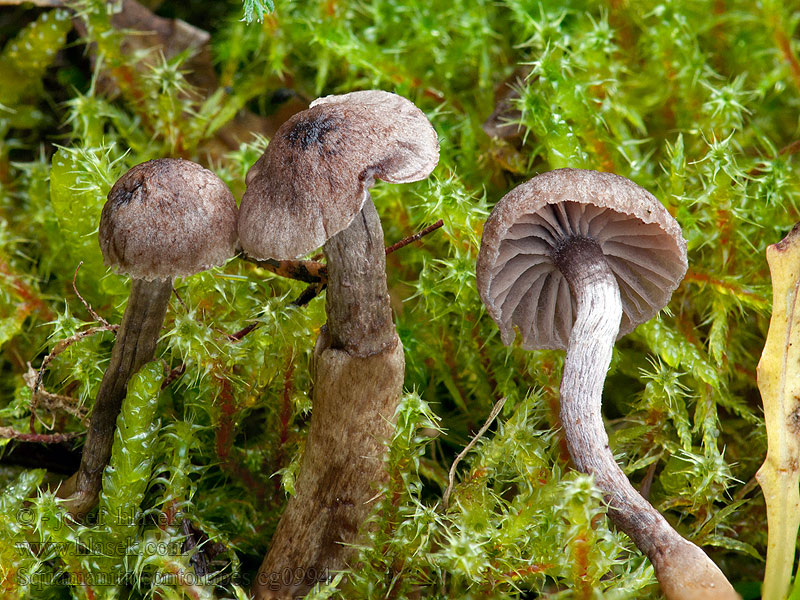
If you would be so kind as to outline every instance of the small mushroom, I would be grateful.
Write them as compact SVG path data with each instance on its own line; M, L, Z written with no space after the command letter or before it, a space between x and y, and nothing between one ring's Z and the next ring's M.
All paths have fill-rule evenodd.
M137 165L120 178L111 189L101 215L99 230L99 242L106 264L132 277L131 291L108 366L99 387L78 471L59 491L72 515L80 519L96 504L102 481L102 474L110 458L116 422L129 380L142 365L152 360L165 316L175 277L190 275L223 263L236 253L236 205L230 190L216 175L193 162L180 159L158 159Z
M252 258L285 260L297 258L323 246L328 265L327 324L332 346L362 356L373 354L394 343L395 333L386 287L382 229L369 193L376 177L391 183L413 182L427 177L438 162L438 138L426 117L413 103L398 95L377 89L316 99L308 110L296 114L282 125L265 152L246 175L247 189L242 199L239 222L239 236L244 252Z
M326 297L327 327L316 341L313 410L303 461L296 484L297 495L291 498L276 531L254 587L256 598L288 598L305 594L316 581L345 566L353 551L352 545L375 496L375 485L385 477L382 461L385 440L391 436L395 409L401 397L404 374L403 347L395 331L386 280L383 231L369 192L375 178L394 183L412 182L427 177L438 162L438 137L423 113L409 100L385 91L364 91L317 99L308 110L294 115L276 132L265 153L249 171L239 217L239 235L244 252L254 259L294 259L322 246L327 260L328 280ZM271 574L288 572L303 574L293 581L272 582Z
M481 298L500 329L504 344L513 343L515 327L520 331L524 349L563 349L567 351L561 383L561 417L570 454L578 469L593 476L609 503L608 515L650 559L668 600L734 599L739 597L716 565L695 545L685 539L634 489L614 459L602 419L601 396L615 340L655 315L668 301L687 270L686 245L678 224L652 194L625 178L613 174L577 169L561 169L539 175L511 191L497 203L485 226L477 266L477 281Z

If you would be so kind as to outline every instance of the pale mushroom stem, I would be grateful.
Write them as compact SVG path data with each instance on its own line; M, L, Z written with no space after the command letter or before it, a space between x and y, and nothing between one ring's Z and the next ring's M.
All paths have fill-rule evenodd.
M126 394L128 381L143 365L153 359L172 290L172 279L148 281L133 278L129 299L117 334L110 361L99 387L89 426L79 469L59 490L59 496L67 498L66 507L74 518L79 519L86 515L97 503L102 484L102 474L109 461L112 449L117 417Z
M604 494L609 506L608 513L612 520L652 562L663 591L669 600L706 600L739 598L723 574L701 549L685 539L634 489L612 454L602 418L601 403L604 382L611 359L613 346L618 334L622 313L619 287L598 243L588 238L574 237L563 241L553 252L553 260L568 282L577 304L577 312L569 340L561 385L561 418L570 454L578 470L594 476L596 485Z
M332 577L336 571L346 568L354 555L357 535L378 498L377 487L388 478L383 463L387 440L392 436L396 409L401 398L404 375L404 357L402 344L396 334L386 282L384 240L377 211L368 198L362 210L349 227L331 238L324 247L328 266L328 285L326 294L327 330L320 334L315 350L313 409L304 455L295 486L297 493L291 498L274 534L269 551L260 569L254 590L257 599L303 597L317 581Z

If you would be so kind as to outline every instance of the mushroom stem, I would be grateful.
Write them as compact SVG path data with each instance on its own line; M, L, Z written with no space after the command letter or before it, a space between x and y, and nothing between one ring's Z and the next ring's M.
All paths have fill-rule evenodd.
M73 518L80 519L96 505L102 485L102 474L110 459L117 417L126 394L128 382L141 366L153 359L172 290L172 279L148 281L141 279L133 279L129 298L112 352L111 358L100 385L93 410L78 472L59 489L59 496L67 498L66 506Z
M303 597L317 581L332 577L335 572L347 567L355 552L354 543L377 498L376 489L387 477L383 462L386 441L394 430L395 412L401 398L404 373L403 348L394 327L386 280L383 235L373 202L368 199L361 212L347 229L335 235L324 247L328 262L329 278L326 302L328 325L318 338L315 353L313 409L304 455L295 486L298 494L291 498L274 534L269 551L260 569L254 589L256 599Z
M603 386L621 321L622 308L618 284L597 242L584 237L571 237L560 243L553 252L553 260L568 282L576 302L577 312L569 340L561 384L561 418L570 454L578 470L593 476L597 487L604 493L610 518L651 561L667 600L734 599L739 598L723 574L699 547L684 539L633 487L614 459L602 418L601 405Z
M326 242L323 249L327 260L328 274L326 309L328 330L331 337L331 347L344 350L354 356L367 356L378 353L394 344L396 337L386 279L386 265L383 233L378 214L372 200L368 198L361 210L349 227L334 236Z

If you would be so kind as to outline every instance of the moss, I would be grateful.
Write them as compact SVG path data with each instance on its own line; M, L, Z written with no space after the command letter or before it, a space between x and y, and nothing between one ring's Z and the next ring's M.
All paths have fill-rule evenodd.
M69 2L85 25L79 41L65 10L25 10L26 26L0 28L14 36L0 41L0 423L21 432L81 432L85 426L71 413L39 401L32 420L27 362L37 368L61 341L97 325L73 290L73 274L78 292L110 323L119 322L127 295L125 279L106 271L95 238L97 216L114 179L132 165L160 156L182 156L210 166L241 196L244 176L284 113L319 95L376 87L401 93L422 107L438 131L443 157L432 179L403 187L379 183L373 190L389 244L443 218L443 228L388 257L390 287L407 362L406 393L389 453L390 483L360 550L363 565L313 597L496 597L657 598L650 564L604 519L605 506L590 480L574 472L556 427L561 354L504 347L475 290L474 265L485 215L503 193L539 172L567 165L618 172L652 191L678 219L688 242L690 270L666 311L618 342L603 402L613 449L634 484L650 481L650 499L684 535L705 547L743 593L758 587L766 548L763 501L752 479L767 449L754 373L770 317L770 283L764 252L798 221L800 78L796 26L800 13L792 3L733 0L649 0L603 4L581 0L340 0L219 3L209 12L199 0L164 4L159 10L209 31L214 85L199 88L191 51L160 57L157 49L125 53L130 34L114 29L105 1ZM291 304L305 287L235 259L227 266L177 282L158 352L165 388L149 400L162 427L146 430L149 468L131 464L145 489L126 499L138 507L136 526L112 521L107 533L131 541L102 557L121 578L123 597L235 597L249 588L283 507L302 451L310 406L312 344L326 318L320 298L300 308ZM22 470L0 494L0 531L13 543L0 549L0 587L6 597L87 597L98 590L83 585L98 563L81 548L99 527L67 525L39 470ZM82 337L52 361L43 378L44 390L89 409L111 350L111 332ZM498 421L460 465L449 511L440 504L451 462L502 396L508 400ZM507 124L500 139L488 136L482 126L499 105L494 124ZM91 63L66 44L95 44ZM243 121L243 110L261 119Z

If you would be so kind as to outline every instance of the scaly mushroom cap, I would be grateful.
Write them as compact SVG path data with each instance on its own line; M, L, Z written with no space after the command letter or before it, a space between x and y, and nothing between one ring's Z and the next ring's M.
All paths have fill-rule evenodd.
M371 90L321 98L314 101L309 109L293 116L276 132L263 156L253 165L246 177L247 189L242 199L239 222L239 235L244 251L254 259L290 259L299 257L321 246L331 237L349 226L369 196L369 190L375 177L394 184L421 180L428 176L438 162L439 146L435 131L423 113L410 101L393 93Z
M520 330L524 349L566 349L577 309L567 281L554 263L552 254L566 239L577 237L591 238L599 244L618 283L622 301L623 313L618 338L655 315L668 301L687 270L686 245L677 222L653 195L629 180L611 173L565 168L541 174L512 190L497 203L485 225L477 266L478 289L489 313L499 326L503 342L507 345L514 341L514 325Z
M223 263L235 254L237 247L236 226L237 210L234 198L225 183L210 171L191 161L167 158L148 161L132 168L115 183L102 210L99 228L99 243L106 264L137 279L153 280L187 276Z

